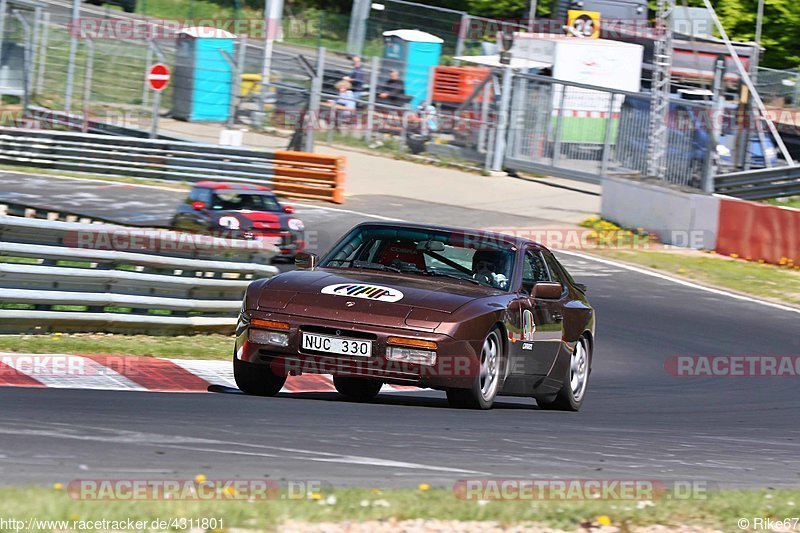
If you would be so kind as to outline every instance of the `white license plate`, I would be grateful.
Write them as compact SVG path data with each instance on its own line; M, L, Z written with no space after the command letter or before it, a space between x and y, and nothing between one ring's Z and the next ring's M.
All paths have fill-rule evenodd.
M302 340L302 348L305 350L316 351L358 357L371 357L372 341L368 341L315 334L307 333L303 333Z

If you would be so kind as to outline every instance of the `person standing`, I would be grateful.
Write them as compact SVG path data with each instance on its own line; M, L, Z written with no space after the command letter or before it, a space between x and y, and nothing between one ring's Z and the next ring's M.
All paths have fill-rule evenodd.
M365 74L360 56L352 56L352 68L349 77L351 81L353 93L356 99L360 99L363 95L365 83Z

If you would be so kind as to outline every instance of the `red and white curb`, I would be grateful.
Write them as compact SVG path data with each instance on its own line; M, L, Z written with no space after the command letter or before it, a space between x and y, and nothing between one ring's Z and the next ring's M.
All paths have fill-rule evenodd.
M231 361L175 359L106 355L37 354L0 353L0 386L26 387L167 392L206 392L211 385L236 388ZM290 393L335 392L331 376L325 375L304 374L300 376L289 376L281 392ZM416 387L384 385L381 392L409 392L423 390Z

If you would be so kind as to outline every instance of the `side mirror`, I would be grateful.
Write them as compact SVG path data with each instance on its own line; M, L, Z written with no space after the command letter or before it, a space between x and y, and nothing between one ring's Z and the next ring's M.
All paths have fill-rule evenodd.
M539 299L556 300L560 298L563 291L563 287L560 283L552 282L540 282L534 285L532 293L532 298Z
M206 207L204 202L200 201L195 201L191 203L193 210L199 211L203 210Z
M298 270L313 270L316 268L318 261L318 257L316 254L304 252L299 252L295 257L295 265Z
M288 214L292 214L295 212L295 208L293 206L289 205L285 205L284 207L283 205L283 211Z

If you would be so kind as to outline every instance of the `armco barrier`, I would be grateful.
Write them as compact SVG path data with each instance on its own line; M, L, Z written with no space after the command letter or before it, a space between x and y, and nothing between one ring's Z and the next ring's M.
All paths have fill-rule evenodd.
M232 332L245 288L254 279L274 276L279 270L267 263L279 250L268 243L225 239L160 230L152 230L102 224L88 224L4 216L0 216L0 256L11 260L0 261L0 333L63 331L99 331L137 333L184 333L200 331Z
M344 201L343 187L345 158L340 156L327 156L302 152L278 151L272 152L197 143L89 134L70 132L0 128L0 163L71 171L139 177L175 181L192 181L212 180L262 184L272 187L277 194L289 197L322 200L340 203Z
M728 255L736 254L743 259L760 260L775 264L792 260L796 264L800 263L800 210L768 205L742 200L722 198L720 208L717 252Z

